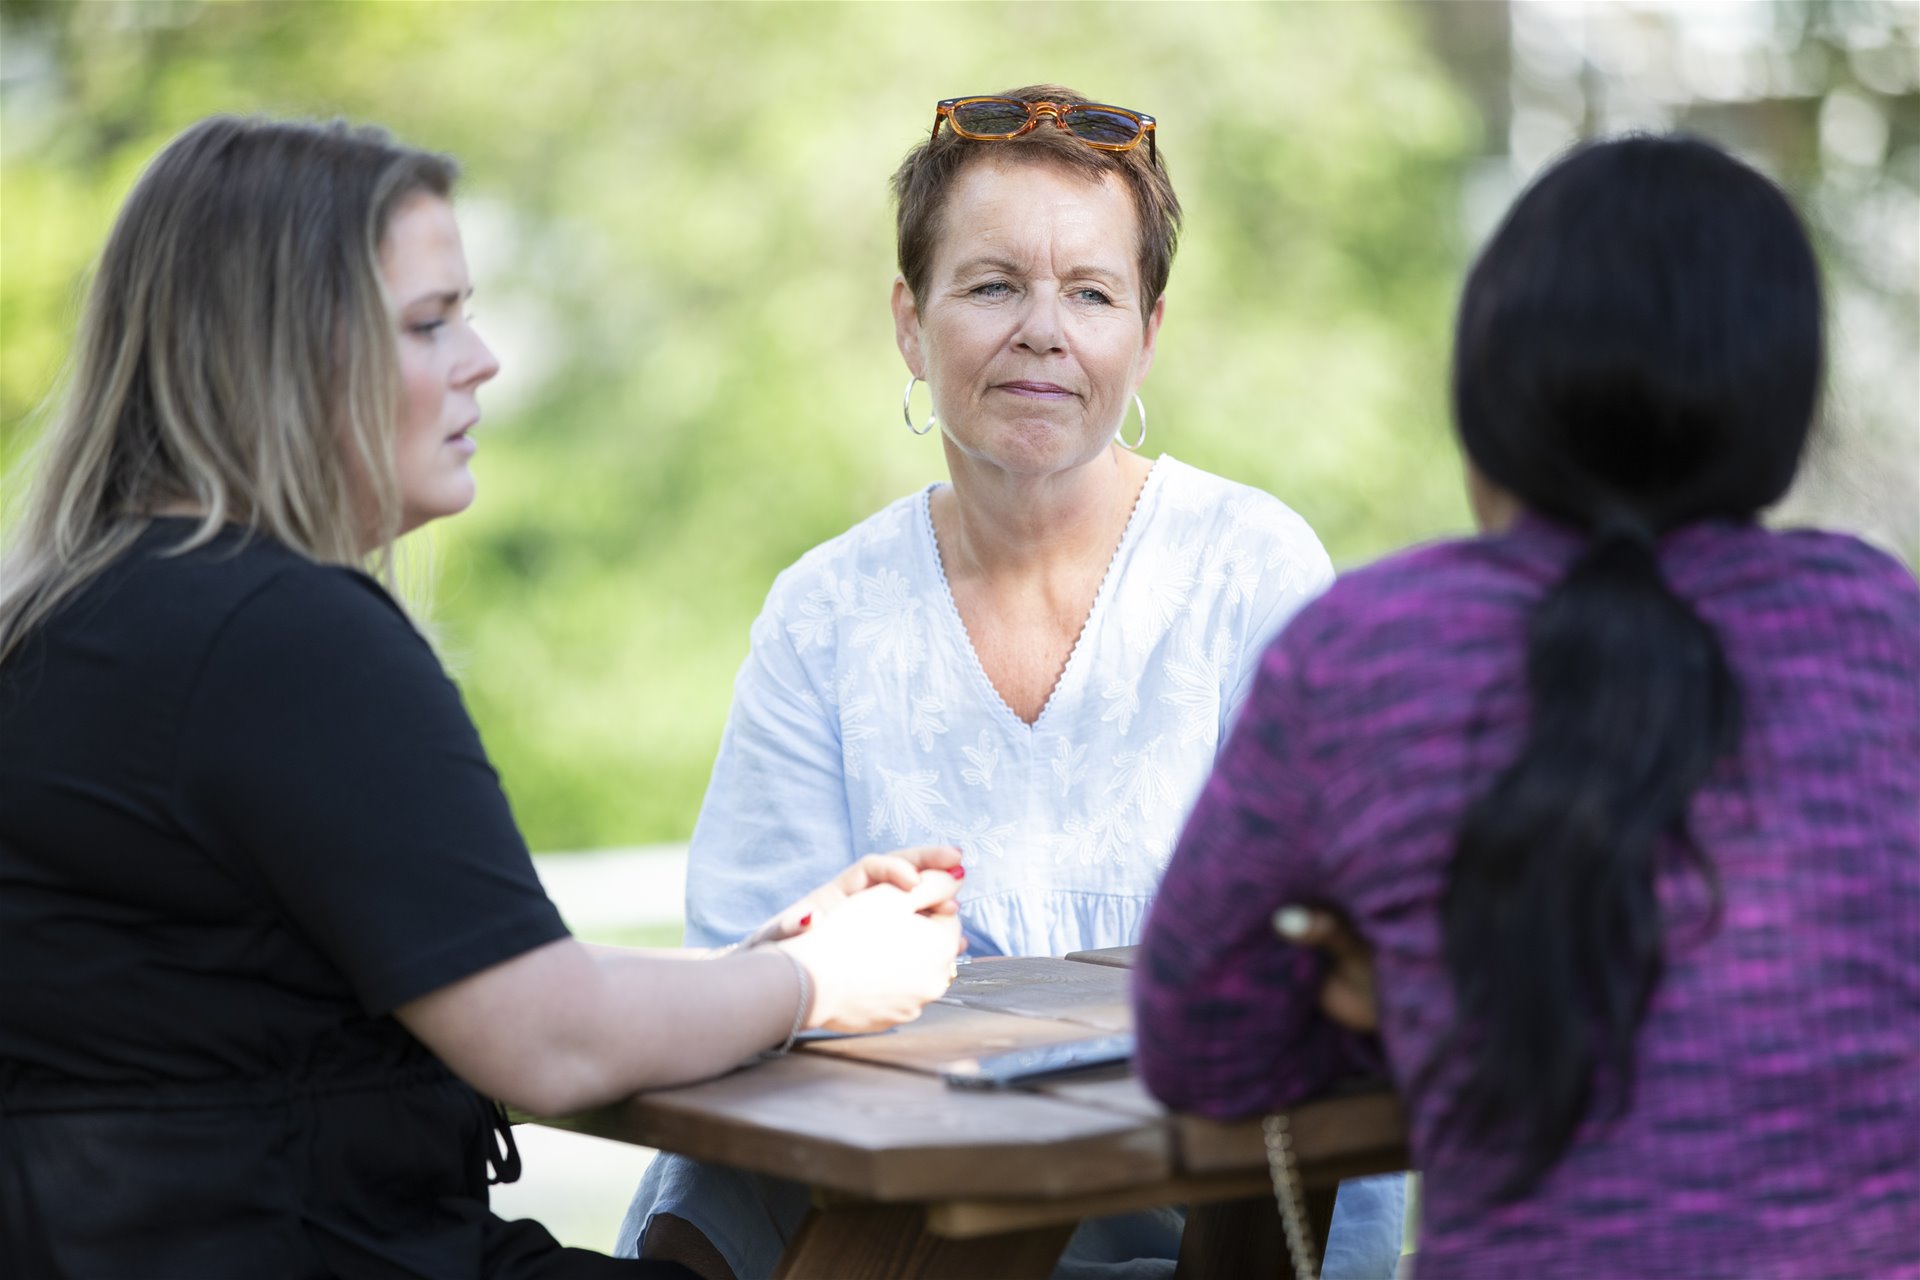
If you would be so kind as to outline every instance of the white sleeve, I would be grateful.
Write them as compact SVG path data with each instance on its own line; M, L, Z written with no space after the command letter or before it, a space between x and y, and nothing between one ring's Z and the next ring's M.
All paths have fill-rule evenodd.
M838 721L807 673L771 601L753 626L751 649L737 676L729 718L689 850L686 898L686 945L719 946L741 939L778 911L847 867L854 856Z
M1254 684L1265 650L1300 609L1326 591L1336 577L1330 559L1311 527L1289 510L1286 532L1261 576L1260 587L1249 611L1249 625L1239 652L1237 666L1223 706L1223 731L1219 740L1223 747Z

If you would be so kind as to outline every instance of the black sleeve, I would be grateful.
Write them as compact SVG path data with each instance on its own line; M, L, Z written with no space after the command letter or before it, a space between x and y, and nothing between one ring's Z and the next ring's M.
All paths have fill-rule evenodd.
M539 882L500 785L456 690L422 637L377 583L349 570L306 565L277 574L234 611L210 647L186 717L176 780L208 843L256 875L277 908L341 969L364 1007L375 1015L564 935L567 930Z

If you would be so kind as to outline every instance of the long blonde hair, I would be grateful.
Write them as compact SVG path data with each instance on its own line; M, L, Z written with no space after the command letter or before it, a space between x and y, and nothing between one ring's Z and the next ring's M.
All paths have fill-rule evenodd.
M448 157L404 147L378 128L214 117L187 129L155 158L121 208L89 292L62 397L38 445L30 492L0 564L0 662L81 587L127 549L157 511L170 506L204 513L180 551L205 543L230 521L257 529L316 561L367 566L388 577L402 510L392 453L399 389L395 335L378 268L379 247L393 213L413 195L449 196L458 168Z

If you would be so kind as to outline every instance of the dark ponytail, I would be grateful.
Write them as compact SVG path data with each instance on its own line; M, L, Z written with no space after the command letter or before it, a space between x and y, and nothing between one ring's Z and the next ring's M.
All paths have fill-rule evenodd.
M1687 831L1690 801L1740 739L1741 694L1716 633L1663 578L1657 539L1670 528L1703 518L1748 518L1785 491L1812 420L1822 358L1817 274L1804 232L1784 197L1762 177L1708 144L1684 138L1635 138L1585 147L1557 165L1520 200L1471 272L1461 305L1455 359L1455 409L1463 445L1477 470L1530 508L1584 530L1589 540L1528 618L1526 668L1529 721L1521 754L1463 816L1444 904L1445 951L1458 1005L1450 1047L1463 1052L1468 1069L1447 1122L1495 1160L1497 1198L1523 1195L1557 1162L1595 1106L1614 1115L1631 1103L1635 1036L1663 970L1663 924L1655 886L1660 869L1683 864L1712 881L1714 864Z

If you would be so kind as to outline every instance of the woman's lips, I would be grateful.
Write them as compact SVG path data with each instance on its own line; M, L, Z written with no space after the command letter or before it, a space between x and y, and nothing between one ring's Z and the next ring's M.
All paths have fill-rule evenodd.
M1014 381L1000 384L999 389L1016 395L1039 398L1062 399L1071 397L1072 393L1065 388L1048 382Z

